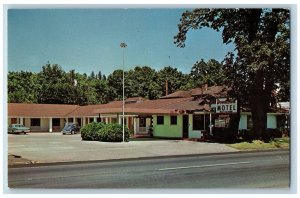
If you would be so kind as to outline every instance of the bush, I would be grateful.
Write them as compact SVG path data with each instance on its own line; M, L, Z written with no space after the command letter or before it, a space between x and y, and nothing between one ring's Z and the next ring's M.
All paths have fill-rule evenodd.
M232 142L236 141L236 135L232 129L228 128L218 127L214 127L212 131L213 137L214 140L222 142Z
M239 137L240 137L245 141L251 142L252 141L255 139L255 135L253 131L248 129L241 129L243 130L239 130Z
M98 131L100 137L100 141L109 142L122 142L123 140L123 126L119 124L107 124ZM129 141L129 137L130 135L129 130L126 126L124 131L125 135L124 139L125 141Z
M282 133L279 129L274 129L268 128L262 135L262 139L267 142L268 142L274 139L275 138L281 138L283 134Z
M282 132L278 129L272 129L268 128L265 132L262 133L262 137L261 138L264 142L268 142L274 139L275 138L281 138L282 136ZM261 139L260 138L255 136L257 135L251 130L247 129L242 129L244 130L239 130L239 137L240 137L245 141L251 142L253 140L257 138Z
M105 125L104 123L98 122L92 122L81 128L80 133L81 131L81 136L82 140L95 141L99 141L100 139L99 133L100 129L104 127Z

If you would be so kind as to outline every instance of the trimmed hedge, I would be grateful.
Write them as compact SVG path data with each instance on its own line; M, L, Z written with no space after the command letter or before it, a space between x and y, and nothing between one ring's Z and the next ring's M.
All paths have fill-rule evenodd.
M81 136L82 140L93 141L99 141L100 139L99 133L100 129L104 127L105 125L104 123L98 122L92 122L81 128L80 133L81 131Z
M123 140L123 126L119 124L108 124L92 122L93 123L88 124L82 128L81 129L81 134L82 140L93 141L113 142L122 142ZM129 142L129 138L130 134L129 130L126 126L125 129L125 135L124 140Z
M123 126L119 124L107 124L102 128L101 128L99 132L100 136L100 141L109 142L122 142L123 140ZM126 127L125 126L124 133L124 139L125 141L129 141L129 139L130 133L128 128Z

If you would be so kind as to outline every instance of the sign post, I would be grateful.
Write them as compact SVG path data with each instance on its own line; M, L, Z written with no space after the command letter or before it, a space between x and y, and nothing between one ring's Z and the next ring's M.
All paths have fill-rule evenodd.
M237 113L237 103L236 99L233 103L223 98L221 99L216 99L216 104L215 109L216 107L216 113Z

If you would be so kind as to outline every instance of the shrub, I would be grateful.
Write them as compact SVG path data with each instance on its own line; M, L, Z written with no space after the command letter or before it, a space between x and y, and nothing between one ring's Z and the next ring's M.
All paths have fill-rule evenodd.
M214 127L212 131L213 137L214 140L222 142L232 142L236 141L236 135L232 129L228 128L218 127Z
M92 122L81 128L80 133L81 131L81 136L82 140L95 141L96 141L100 140L99 131L99 130L105 126L105 124L100 122Z
M269 142L275 138L281 138L282 136L282 132L278 129L272 129L268 128L265 132L262 133L261 139L265 142ZM252 130L246 129L242 129L244 130L239 130L239 137L240 137L245 141L251 142L253 140L257 138L260 139L260 137L256 137L256 135Z
M239 136L245 141L251 142L252 141L255 139L255 135L253 131L248 129L241 129L243 130L239 130Z
M262 139L267 142L268 142L274 139L275 138L281 138L283 134L282 133L279 129L274 129L268 128L262 135Z
M98 132L100 137L100 141L109 142L122 142L123 140L123 127L122 125L113 123L114 124L107 124L102 127ZM127 141L129 140L129 134L130 136L129 130L126 126L124 131L125 135L124 140Z

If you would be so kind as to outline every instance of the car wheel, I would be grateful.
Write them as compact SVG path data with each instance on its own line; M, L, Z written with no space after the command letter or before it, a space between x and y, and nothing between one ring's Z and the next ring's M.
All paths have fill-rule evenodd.
M23 133L26 135L26 132Z
M64 135L65 135L65 133L61 133Z
M74 134L74 131L71 131L71 134Z

